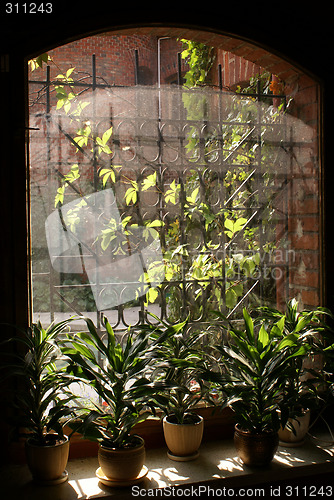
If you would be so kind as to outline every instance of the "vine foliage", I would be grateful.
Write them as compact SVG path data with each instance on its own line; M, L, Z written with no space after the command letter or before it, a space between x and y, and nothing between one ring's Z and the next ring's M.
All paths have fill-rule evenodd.
M255 99L240 99L237 93L229 100L229 109L224 110L225 116L224 121L218 128L207 133L204 142L195 125L190 126L185 147L188 160L190 164L189 174L184 182L173 179L167 186L162 184L158 170L135 179L128 177L122 166L113 164L113 126L109 124L102 129L89 116L93 116L91 100L86 101L75 91L74 67L58 74L53 85L56 97L56 109L65 114L75 126L76 133L70 137L71 145L78 156L94 157L94 165L98 165L98 182L91 188L96 191L112 189L116 197L115 185L120 182L123 187L123 198L116 201L122 209L120 222L111 217L106 221L93 246L106 256L112 250L114 255L126 254L129 237L134 241L136 230L140 224L144 230L143 235L146 242L158 237L162 240L163 260L152 261L142 275L138 289L137 300L144 291L146 305L161 302L161 289L168 283L179 282L179 289L185 293L185 283L192 281L199 284L188 304L188 311L180 312L180 291L166 294L169 310L169 320L176 321L180 315L190 313L191 318L206 320L209 316L205 303L209 297L212 309L232 311L246 292L246 283L249 278L256 279L262 262L261 252L265 252L269 258L276 245L275 224L271 225L275 217L275 206L269 202L260 217L253 218L253 207L260 204L254 165L259 160L273 166L275 151L265 144L265 128L257 140L248 137L251 124L258 119L259 110ZM182 55L189 65L189 70L186 74L182 99L190 125L198 120L205 123L208 101L205 93L192 93L187 90L208 85L215 58L215 49L194 41L182 40L184 47ZM65 205L73 189L79 196L77 204L67 215L66 226L75 234L80 222L79 211L87 202L82 188L84 177L79 160L72 164L67 172L58 173L58 186L54 195L54 211ZM182 220L178 212L166 222L159 217L140 220L134 215L140 213L140 198L145 192L158 194L164 206L178 206L182 200ZM182 239L182 235L196 229L201 232L205 231L204 245L195 252L189 252L189 246ZM222 147L226 157L234 157L222 175L210 168ZM222 179L227 201L217 208L212 206L211 198L218 180ZM269 124L280 120L282 109L269 106L263 122ZM30 62L32 71L52 61L46 53ZM268 168L262 179L263 187L272 188L276 181ZM261 78L262 90L270 94L274 88L267 75ZM242 234L242 245L235 251L235 243ZM250 92L256 80L250 82L249 88L240 90ZM155 284L162 272L164 277L163 283ZM265 226L267 230L265 243L262 234ZM218 284L223 276L225 285ZM201 153L204 160L198 163Z

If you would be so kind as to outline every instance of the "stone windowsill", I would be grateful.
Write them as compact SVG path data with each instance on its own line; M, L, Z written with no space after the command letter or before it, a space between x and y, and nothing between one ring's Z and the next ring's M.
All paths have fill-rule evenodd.
M149 490L169 487L169 497L174 498L182 495L171 492L172 487L187 487L187 485L210 484L212 488L225 486L230 488L249 487L261 483L268 483L280 480L299 477L306 477L313 473L334 473L334 445L319 446L323 444L308 437L305 443L302 447L296 448L279 447L274 459L269 467L258 469L252 469L242 465L236 454L233 440L225 440L203 443L200 449L200 455L196 460L189 462L178 462L170 460L167 456L165 447L157 449L148 449L146 453L146 465L149 471L146 477L133 491L131 487L119 488L109 488L100 483L95 474L98 464L96 457L81 459L69 460L67 468L69 478L68 482L55 486L37 486L32 481L27 466L7 466L2 475L2 492L8 488L8 495L2 498L14 500L64 500L105 499L118 497L139 498L156 496L161 498L161 492L153 492ZM184 492L184 496L189 496L189 490ZM327 441L330 436L323 436Z

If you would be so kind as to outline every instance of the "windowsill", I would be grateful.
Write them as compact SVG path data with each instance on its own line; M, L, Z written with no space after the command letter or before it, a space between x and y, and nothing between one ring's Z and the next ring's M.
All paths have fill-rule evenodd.
M334 446L320 447L312 438L307 438L305 443L302 447L296 448L279 447L272 464L266 468L254 469L243 466L238 458L234 447L233 440L219 440L203 443L200 449L200 455L196 460L189 462L178 462L170 460L166 454L166 447L148 449L145 463L148 469L147 477L138 485L134 495L130 487L118 488L109 488L101 484L95 474L98 464L97 457L69 460L67 468L69 478L68 482L55 486L37 486L32 481L27 466L17 465L6 466L2 476L2 492L8 488L8 494L5 498L24 500L45 500L47 494L48 500L65 500L102 499L115 498L115 495L129 498L153 496L152 491L144 495L144 490L170 487L186 487L190 485L209 484L211 488L225 488L253 487L257 484L270 483L279 480L291 480L298 477L309 477L313 474L326 473L334 473ZM317 434L323 439L328 441L330 436L323 434ZM138 488L143 491L139 495ZM180 495L174 495L170 492L171 497ZM162 495L158 492L157 497Z

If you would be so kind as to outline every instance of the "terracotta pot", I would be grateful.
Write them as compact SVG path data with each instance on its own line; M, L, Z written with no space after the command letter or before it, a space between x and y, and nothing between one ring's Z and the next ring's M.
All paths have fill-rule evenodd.
M26 455L28 466L35 481L52 484L65 481L68 476L65 470L67 464L69 453L69 439L65 435L63 440L58 435L53 434L49 435L51 445L45 446L38 445L31 437L26 442Z
M239 456L245 465L252 466L264 466L269 464L272 460L277 449L279 440L277 432L250 433L252 432L242 430L236 425L235 427L234 442Z
M301 446L304 442L304 437L308 431L310 420L310 410L305 411L303 416L289 419L288 422L292 424L296 434L289 427L285 426L283 430L282 427L279 431L279 444L282 446L292 447L296 447Z
M99 446L98 457L99 464L105 476L111 480L124 481L136 479L143 467L145 459L145 442L141 437L136 436L137 445L136 446L120 449L114 449L101 445Z
M169 451L168 455L171 459L179 461L185 461L195 459L199 455L198 450L202 440L204 424L204 420L201 416L197 416L197 422L195 423L180 424L172 422L172 419L169 415L163 418L163 428L165 440Z

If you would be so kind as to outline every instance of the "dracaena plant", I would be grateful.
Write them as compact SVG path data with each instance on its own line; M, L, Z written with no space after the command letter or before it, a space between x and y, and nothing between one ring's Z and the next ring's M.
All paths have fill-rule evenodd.
M321 334L329 329L324 320L325 317L329 317L333 318L333 316L329 309L321 307L311 310L307 310L299 311L299 303L294 297L287 302L286 311L281 311L277 309L264 306L259 307L254 310L260 313L260 319L272 322L280 320L283 316L285 319L283 334L298 333L300 337L302 334L307 341L315 340L315 335Z
M284 328L280 335L291 339L300 346L299 356L293 356L290 360L284 391L285 402L284 409L288 413L290 418L294 418L302 415L304 410L315 408L322 404L326 395L323 390L328 384L327 374L325 370L316 368L312 362L315 355L321 355L325 364L330 359L333 349L333 336L332 331L324 319L334 318L329 309L320 307L313 310L305 310L299 311L299 305L297 300L294 298L289 300L284 311L263 306L256 309L260 314L260 318L270 325L284 318Z
M6 357L1 367L1 380L3 384L7 378L14 379L15 387L11 394L11 405L14 411L10 418L11 423L22 430L21 434L33 438L37 445L48 445L48 432L54 432L63 438L63 429L74 417L74 407L73 402L75 398L69 387L72 382L72 378L62 370L59 364L60 351L57 345L57 340L67 327L70 320L66 320L61 322L52 324L45 329L39 321L24 329L18 329L19 333L4 343L11 344L16 344L16 349L7 350Z
M134 426L155 412L155 400L159 392L159 384L155 384L147 378L146 373L147 367L150 360L147 353L150 348L149 338L146 332L129 331L119 342L108 320L104 317L105 336L101 337L95 325L89 318L85 318L89 332L81 332L71 336L62 342L62 352L69 360L68 371L80 381L89 384L97 393L100 403L91 408L82 408L74 428L89 439L97 441L109 448L118 449L130 446L137 440L131 433Z
M189 332L189 320L170 325L160 320L155 315L151 314L159 323L155 325L143 325L143 329L150 332L151 339L156 342L155 346L150 355L154 361L153 380L165 381L166 385L165 398L158 398L157 404L164 414L175 418L175 422L180 424L191 422L193 417L190 413L207 394L207 388L199 377L200 371L207 365L208 356L204 354L201 341L205 333L196 331Z
M284 406L284 397L282 389L289 374L289 364L294 357L304 354L304 349L296 340L294 334L283 336L285 321L284 316L273 324L270 329L266 328L264 320L256 325L248 311L244 308L243 313L244 328L240 329L236 328L232 323L228 323L228 331L227 340L223 340L216 348L219 370L203 371L203 378L217 384L225 396L225 405L229 405L234 410L236 423L243 429L255 433L278 430L281 423L285 425L287 417L286 412L281 411ZM221 318L225 318L217 313Z

